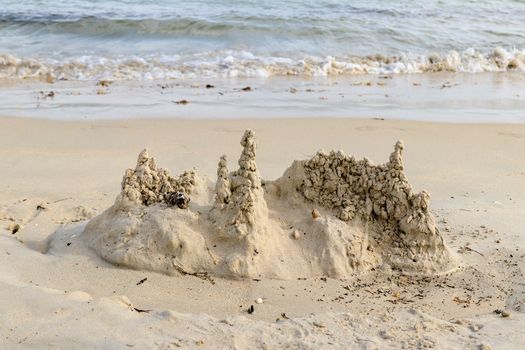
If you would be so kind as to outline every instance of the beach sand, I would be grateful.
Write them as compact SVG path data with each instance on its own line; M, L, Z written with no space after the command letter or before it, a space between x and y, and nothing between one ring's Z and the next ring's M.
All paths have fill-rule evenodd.
M516 349L525 341L525 289L523 271L525 267L525 124L456 124L374 119L283 119L206 120L133 119L112 121L59 121L1 117L0 122L0 306L0 343L2 348L126 349L131 348L286 348L309 349L332 348L445 348ZM80 238L87 221L111 206L119 193L124 170L135 165L137 154L146 146L160 165L177 174L193 168L215 182L218 157L224 154L235 161L240 154L239 139L248 127L255 132L258 144L257 165L263 179L272 180L280 177L293 160L312 157L318 149L345 151L359 158L366 156L376 163L385 163L397 140L404 140L404 170L415 191L427 190L431 195L430 206L444 239L457 260L457 269L440 275L408 276L377 271L342 278L270 279L202 279L192 276L171 276L110 265L87 247ZM255 312L246 312L252 304Z

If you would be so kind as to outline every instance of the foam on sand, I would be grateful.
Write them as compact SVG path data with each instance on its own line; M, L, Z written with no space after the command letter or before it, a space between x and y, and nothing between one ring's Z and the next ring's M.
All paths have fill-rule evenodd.
M137 80L144 81L202 77L211 78L238 78L285 77L289 76L308 77L344 76L390 74L412 74L446 72L480 73L489 72L517 72L522 73L525 69L525 50L516 48L507 50L499 46L489 51L482 51L472 48L462 51L450 51L441 53L390 55L377 54L364 56L344 55L309 56L296 58L284 56L258 55L252 52L231 50L179 55L109 57L93 55L74 56L61 58L23 57L0 53L0 79L21 80L33 79L51 82L59 80L72 80L89 81L99 79L106 79L117 81Z
M281 178L274 181L262 181L256 163L256 145L253 131L247 130L241 140L242 150L237 170L228 171L226 155L219 160L216 184L192 172L185 172L179 177L172 177L167 170L157 168L155 161L146 150L140 153L136 168L127 170L122 183L122 190L114 205L88 223L83 235L92 248L108 261L136 269L146 269L172 274L212 275L237 278L251 277L290 278L320 276L343 277L372 269L398 270L404 273L432 274L450 270L454 265L454 261L439 232L429 208L429 193L414 193L403 171L403 143L398 140L387 164L374 165L368 159L358 160L341 152L318 153L311 159L294 161ZM187 207L175 204L174 197L184 198Z

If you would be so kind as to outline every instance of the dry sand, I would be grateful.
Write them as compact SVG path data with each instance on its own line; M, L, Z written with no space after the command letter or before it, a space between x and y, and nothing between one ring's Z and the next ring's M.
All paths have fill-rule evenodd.
M471 124L440 124L398 121L341 119L249 120L137 120L74 122L0 118L0 270L0 340L3 348L89 348L112 349L147 348L367 348L471 348L518 349L525 340L525 287L523 273L525 266L525 125ZM196 166L195 172L215 181L219 157L225 153L233 165L240 153L239 139L247 127L255 131L257 139L257 169L263 180L277 180L295 159L312 158L318 149L341 149L359 159L365 156L377 163L386 163L397 139L404 139L403 170L416 193L424 189L431 194L430 209L447 246L456 258L457 269L440 274L408 275L377 269L326 277L321 273L282 279L270 278L264 274L241 279L226 279L214 276L170 275L112 265L88 248L82 234L88 221L112 205L119 194L123 171L136 163L137 154L146 146L160 165L177 175ZM269 210L276 216L280 207L272 204ZM283 216L290 211L282 207Z

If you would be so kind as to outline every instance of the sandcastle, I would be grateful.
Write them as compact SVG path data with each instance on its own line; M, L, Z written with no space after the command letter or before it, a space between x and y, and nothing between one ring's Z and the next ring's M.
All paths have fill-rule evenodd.
M122 189L113 206L89 222L82 236L100 256L113 263L137 269L146 269L171 274L211 275L234 278L260 277L285 279L320 276L345 277L372 269L396 270L405 273L429 274L447 271L454 267L453 259L440 234L428 206L430 195L426 192L414 193L403 171L403 143L398 140L387 164L375 165L367 159L359 160L340 151L327 153L320 151L312 159L294 161L281 178L274 181L262 181L257 168L255 135L248 129L241 139L242 150L237 169L229 172L226 155L220 158L215 183L189 170L174 178L167 170L158 168L155 161L145 149L139 154L136 169L127 169L122 182Z

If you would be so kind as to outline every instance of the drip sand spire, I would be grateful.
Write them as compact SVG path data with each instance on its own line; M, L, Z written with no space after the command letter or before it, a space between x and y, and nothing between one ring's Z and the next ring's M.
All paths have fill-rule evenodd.
M241 155L238 161L239 169L236 174L250 181L252 188L259 188L261 184L260 176L258 172L255 160L256 154L256 145L254 133L252 130L249 129L245 131L240 143L243 147Z
M266 206L263 196L260 177L258 173L255 160L256 154L256 144L254 134L252 130L246 130L240 142L243 147L241 155L238 161L239 168L233 176L232 201L237 213L235 221L235 226L245 224L253 226L255 222L254 218L256 209L255 206L260 205Z
M226 158L224 155L219 161L217 173L218 178L215 190L215 203L212 212L212 216L215 222L220 224L219 234L231 237L243 238L254 232L254 227L257 222L257 216L267 216L267 208L255 159L256 155L256 144L254 134L252 130L246 130L240 142L243 147L241 154L238 161L239 169L228 174L226 166Z
M147 149L145 149L139 153L135 169L127 169L123 178L121 185L122 189L118 200L133 203L145 205L151 205L157 203L167 203L170 197L175 193L182 192L190 194L195 183L195 173L192 171L186 171L177 178L171 176L167 169L157 168L155 159L149 153Z
M404 148L404 144L402 140L398 140L395 145L394 152L391 153L388 164L389 168L394 169L401 171L403 171L403 166L402 153Z
M374 165L368 159L358 160L339 151L329 153L319 152L311 159L304 162L305 180L300 186L303 193L306 198L325 207L335 210L336 214L341 220L349 221L356 217L366 220L381 220L397 222L404 217L422 200L413 199L412 189L403 171L402 151L404 147L402 141L397 141L387 164L383 165ZM421 208L425 215L427 209Z
M223 208L227 204L230 202L231 193L229 175L227 165L227 159L226 155L222 155L218 163L217 176L217 181L215 187L215 207Z

